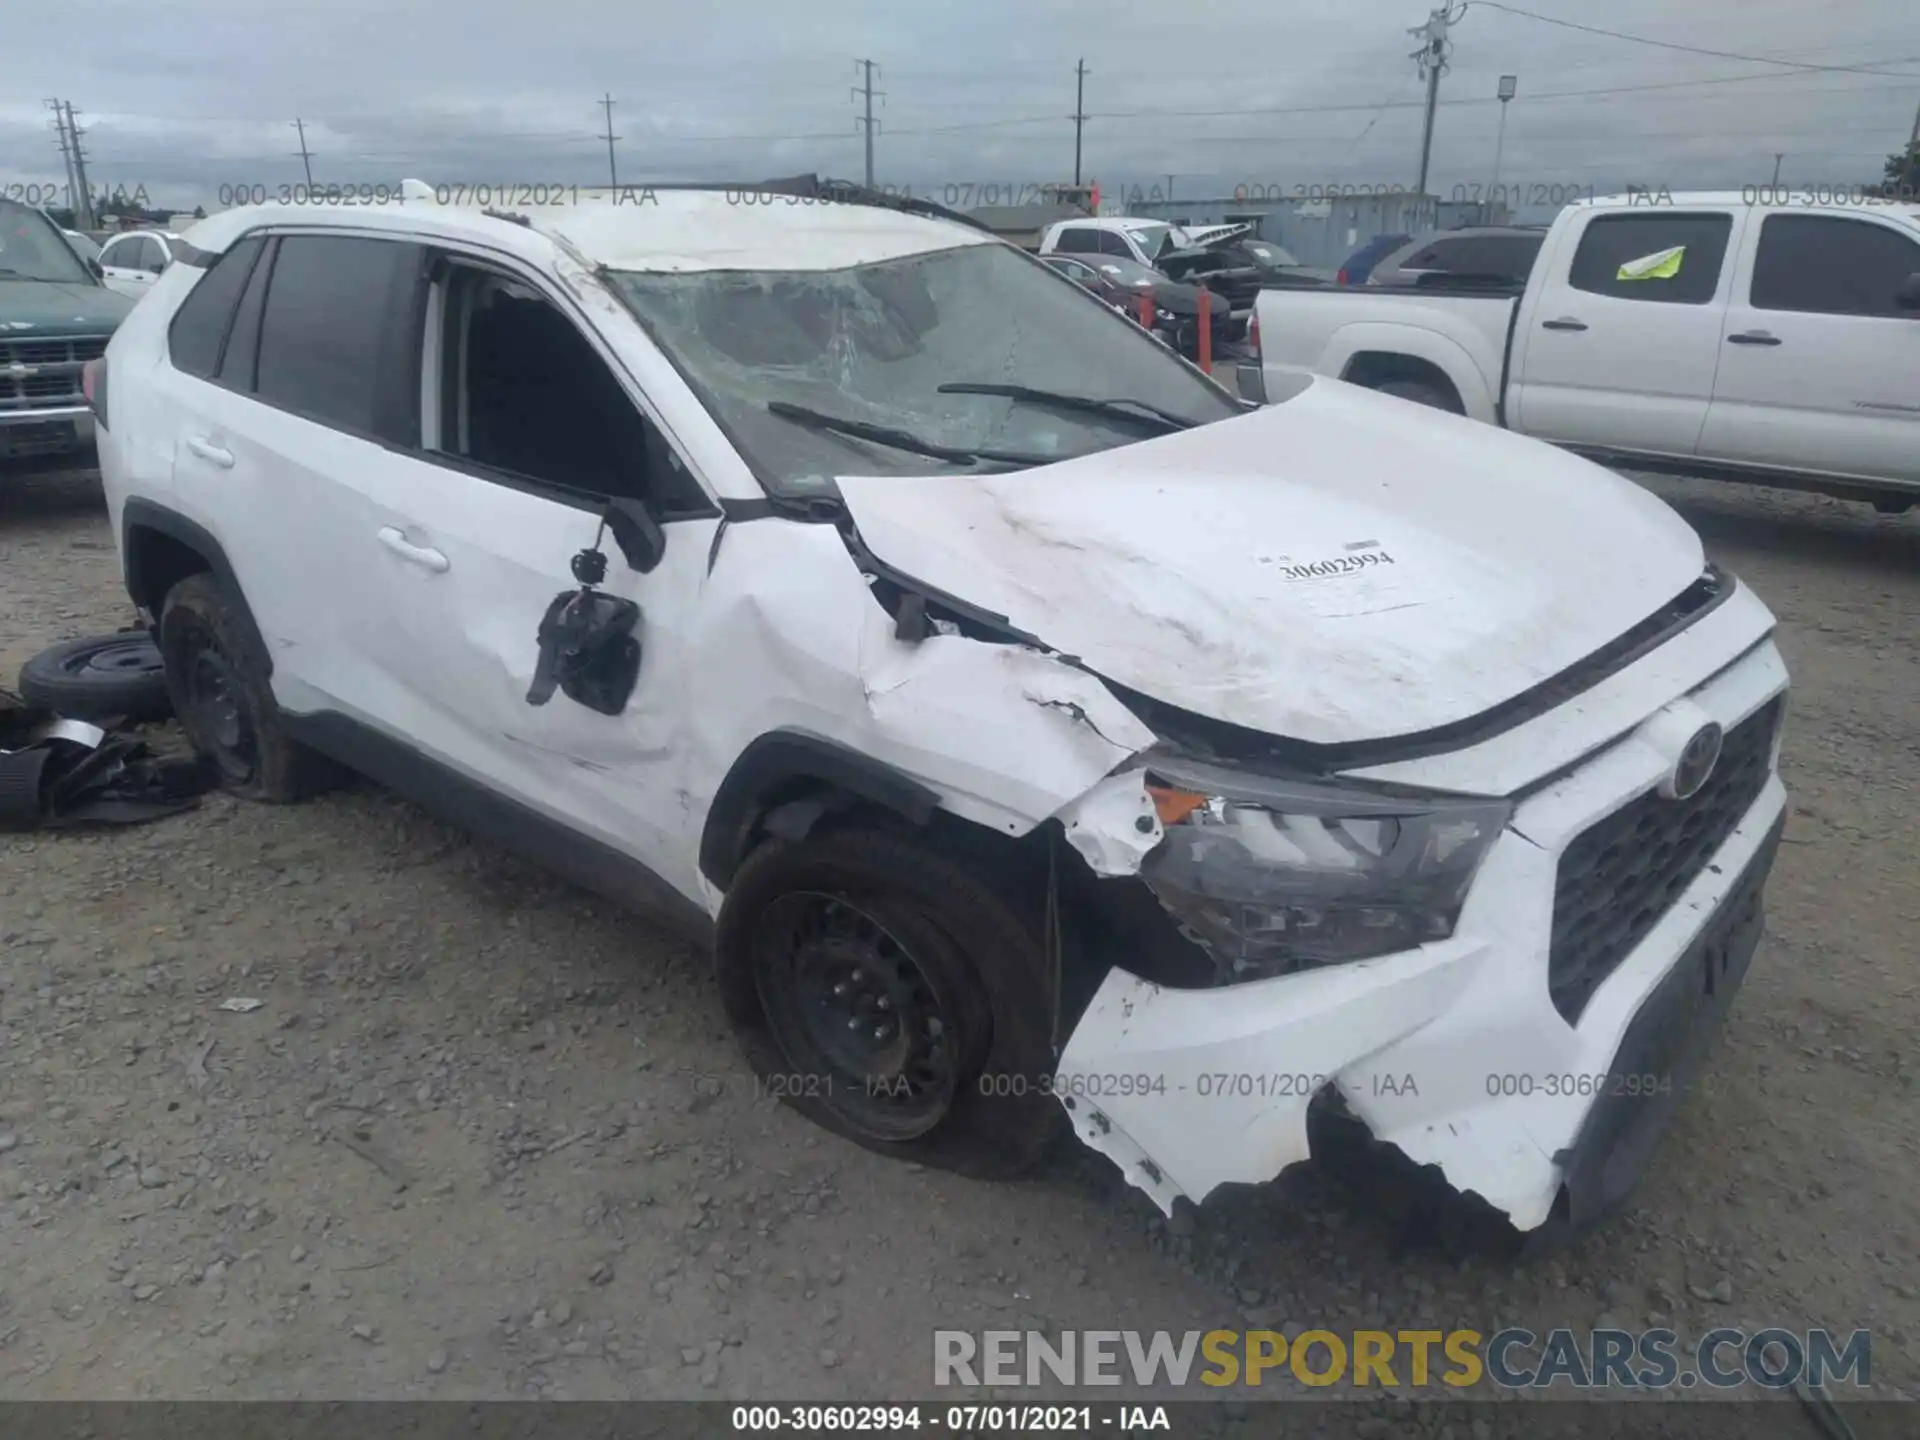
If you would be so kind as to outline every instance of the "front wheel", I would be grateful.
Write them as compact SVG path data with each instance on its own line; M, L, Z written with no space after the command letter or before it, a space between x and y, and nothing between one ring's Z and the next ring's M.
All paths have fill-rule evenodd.
M184 578L166 594L158 626L158 641L175 714L196 750L213 763L223 786L244 797L278 803L291 802L330 787L344 777L336 766L289 737L267 677L265 657L258 655L244 622L239 598L211 574L201 573Z
M748 857L729 890L719 918L715 954L723 1001L744 1054L765 1089L827 1129L883 1154L988 1178L1008 1178L1034 1166L1063 1127L1064 1111L1052 1096L1051 999L1043 950L1031 925L973 872L909 835L876 826L853 824L814 832L803 841L772 840Z

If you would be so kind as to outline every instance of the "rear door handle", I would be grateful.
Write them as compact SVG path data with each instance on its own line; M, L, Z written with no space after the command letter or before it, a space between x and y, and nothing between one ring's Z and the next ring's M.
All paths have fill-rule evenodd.
M1549 330L1562 331L1584 331L1589 328L1585 323L1572 318L1565 317L1544 322L1542 328Z
M449 569L450 563L444 553L432 548L416 546L406 540L402 532L396 527L383 527L377 533L378 539L390 550L404 559L434 573L443 573Z
M1783 342L1777 337L1766 331L1751 331L1732 334L1727 337L1728 343L1747 345L1778 346Z
M212 464L222 468L231 468L235 462L232 452L202 437L188 437L187 446L193 453Z

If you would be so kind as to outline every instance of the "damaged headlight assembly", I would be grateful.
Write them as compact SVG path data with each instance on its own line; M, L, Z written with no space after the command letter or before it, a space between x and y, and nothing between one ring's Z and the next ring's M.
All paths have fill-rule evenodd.
M1335 784L1266 778L1198 762L1158 759L1149 762L1147 783L1166 837L1144 860L1139 873L1172 917L1217 959L1223 983L1237 983L1385 955L1451 936L1475 873L1512 812L1507 801L1401 796Z

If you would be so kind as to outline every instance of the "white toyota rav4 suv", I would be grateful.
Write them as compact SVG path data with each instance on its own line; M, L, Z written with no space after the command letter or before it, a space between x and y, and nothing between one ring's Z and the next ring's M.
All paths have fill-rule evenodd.
M409 181L404 203L367 209L241 208L201 222L88 376L111 515L130 594L154 627L185 730L240 794L284 802L350 766L619 899L667 906L710 935L723 998L752 1066L796 1108L863 1145L984 1175L1019 1171L1067 1124L1168 1211L1230 1182L1262 1182L1356 1126L1533 1232L1576 1231L1624 1197L1749 965L1787 799L1775 771L1787 680L1769 612L1662 502L1600 467L1533 441L1311 376L1264 408L1242 402L1036 259L934 208L799 181L770 193L662 189L506 214L452 203Z

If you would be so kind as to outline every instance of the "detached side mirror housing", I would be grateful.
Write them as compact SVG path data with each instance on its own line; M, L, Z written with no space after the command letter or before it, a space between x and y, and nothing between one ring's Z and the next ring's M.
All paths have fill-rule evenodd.
M640 501L624 497L611 500L605 513L607 526L629 567L638 573L650 573L664 556L666 537L663 528Z
M1908 276L1895 293L1895 302L1901 309L1920 310L1920 271L1916 271Z

